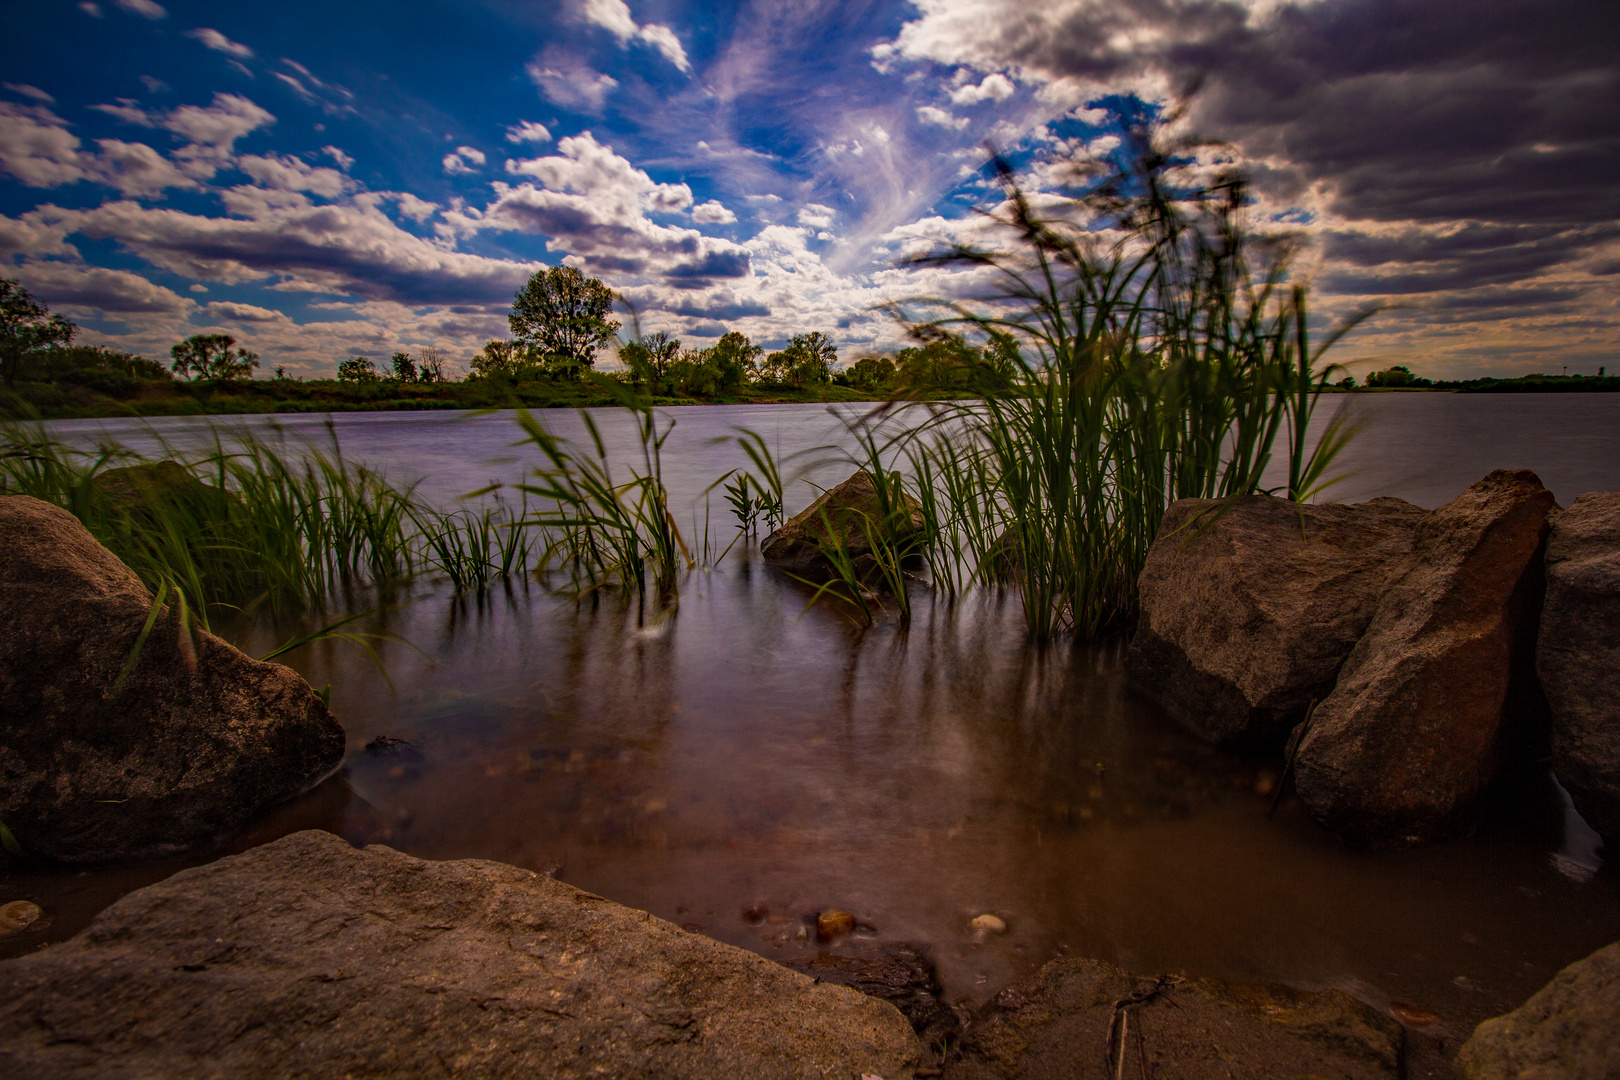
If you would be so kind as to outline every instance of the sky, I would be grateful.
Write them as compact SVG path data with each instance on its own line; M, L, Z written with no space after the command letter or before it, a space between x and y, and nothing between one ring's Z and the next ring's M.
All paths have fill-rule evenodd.
M1574 0L574 0L431 3L420 0L285 0L273 5L140 0L37 0L7 5L0 71L0 269L83 327L82 340L166 358L170 344L193 333L226 332L295 376L329 375L340 358L438 346L463 364L487 339L504 337L512 294L536 269L565 262L603 279L633 305L638 324L700 346L734 329L771 348L812 329L830 334L843 362L905 343L883 304L916 296L974 296L973 276L902 263L941 242L975 239L998 194L985 169L987 143L1015 154L1032 189L1056 184L1052 161L1110 153L1125 105L1167 106L1193 85L1182 128L1218 141L1255 176L1255 228L1297 232L1306 247L1297 265L1322 326L1371 304L1381 307L1335 354L1356 372L1400 362L1435 378L1620 369L1620 4Z

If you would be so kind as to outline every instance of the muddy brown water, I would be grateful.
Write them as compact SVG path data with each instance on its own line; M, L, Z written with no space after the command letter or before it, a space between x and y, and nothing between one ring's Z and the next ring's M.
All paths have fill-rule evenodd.
M1562 966L1620 937L1620 877L1546 780L1519 782L1470 838L1410 849L1358 849L1320 830L1291 798L1267 820L1279 760L1213 751L1187 735L1126 686L1119 645L1028 644L1016 596L983 593L952 603L919 587L909 628L888 619L864 630L759 562L748 542L686 579L675 611L640 628L632 606L567 604L531 585L460 600L427 586L387 614L387 627L413 645L382 644L387 679L352 647L329 641L290 658L315 686L332 685L332 707L350 735L345 770L304 797L267 813L230 851L311 826L435 859L479 856L525 866L774 959L801 959L817 950L804 918L828 907L853 912L863 929L832 948L851 951L886 941L920 943L933 958L949 1000L976 1005L1055 955L1099 956L1128 968L1344 988L1380 1006L1407 1002L1442 1018L1419 1037L1454 1047L1479 1019L1518 1005ZM1482 398L1428 395L1375 399L1342 497L1396 494L1433 506L1497 465L1537 467L1565 504L1583 489L1620 486L1620 396ZM423 490L443 498L516 473L523 458L508 418L400 414L337 418L346 451L427 481ZM786 451L838 441L837 425L816 407L671 409L680 423L665 460L668 480L684 506L740 455L711 441L736 424L762 429ZM0 940L0 956L67 938L118 896L205 858L87 872L7 865L0 900L34 899L46 916L27 933ZM289 637L290 625L225 628L251 653ZM968 921L987 911L1006 920L1005 935L975 938ZM194 420L158 428L176 442L197 436ZM364 749L378 735L411 743L385 754ZM106 426L81 423L57 428L82 440ZM832 483L848 468L824 464L810 478ZM112 423L119 438L142 438L143 429Z

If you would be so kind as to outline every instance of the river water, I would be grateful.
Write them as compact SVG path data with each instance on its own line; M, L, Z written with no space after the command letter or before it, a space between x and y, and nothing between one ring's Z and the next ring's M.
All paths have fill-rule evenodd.
M1620 874L1592 856L1590 834L1561 808L1554 786L1530 787L1468 839L1411 849L1362 850L1321 831L1292 800L1266 818L1279 761L1206 749L1127 690L1118 646L1028 645L1016 597L982 593L952 604L920 591L912 624L858 627L761 563L747 543L685 580L675 614L638 630L632 609L566 603L532 586L461 601L427 587L387 615L387 627L411 645L383 644L386 677L348 645L327 642L290 658L314 686L332 685L332 707L350 735L346 772L262 819L236 848L311 826L433 858L481 857L525 866L772 958L799 959L816 948L800 934L805 913L842 907L867 927L838 948L916 941L933 955L949 999L976 1004L1054 955L1099 956L1130 968L1347 988L1372 1003L1409 1002L1442 1017L1426 1034L1454 1045L1480 1019L1517 1005L1563 965L1620 936ZM1349 396L1365 427L1341 463L1351 476L1328 493L1347 502L1384 494L1437 506L1495 467L1533 467L1565 505L1583 490L1620 488L1620 395L1379 395ZM520 475L528 456L509 415L339 414L331 420L347 455L384 467L437 502ZM725 406L666 409L677 425L664 451L665 477L681 515L700 522L702 492L723 471L746 463L724 437L742 427L758 430L784 459L816 463L788 491L790 514L850 470L813 448L847 442L840 420L818 406ZM1 901L36 896L54 922L26 945L68 936L115 897L184 863L87 873L8 870ZM102 436L195 445L207 424L181 419L55 423L56 433L87 444ZM325 438L322 417L230 421L295 437ZM251 653L288 636L288 627L249 626L232 634ZM627 416L600 414L608 443L627 455L633 443ZM1006 935L975 940L967 923L987 911L1006 920ZM380 756L362 749L378 735L410 741L416 753ZM556 431L579 434L575 414L547 414ZM713 534L731 533L717 498Z

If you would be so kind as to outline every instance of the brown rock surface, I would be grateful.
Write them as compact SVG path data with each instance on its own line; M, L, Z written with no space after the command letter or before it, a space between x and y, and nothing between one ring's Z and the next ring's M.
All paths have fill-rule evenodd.
M1620 846L1620 492L1590 492L1554 517L1546 552L1546 594L1538 638L1536 667L1550 710L1553 769L1585 819L1615 846Z
M1348 1080L1398 1077L1402 1037L1400 1024L1338 990L1310 993L1274 986L1239 985L1199 979L1154 980L1128 974L1108 964L1091 960L1059 960L1048 963L1027 983L1002 991L988 1015L974 1024L962 1042L960 1058L948 1063L946 1080L1079 1080L1148 1075L1157 1080L1207 1080L1218 1077L1331 1077ZM1116 1003L1134 996L1148 999L1128 1007L1123 1040L1116 1030L1113 1055L1108 1053Z
M1390 580L1366 632L1342 668L1334 691L1314 712L1299 741L1295 763L1297 792L1320 822L1336 832L1374 839L1431 838L1453 832L1496 771L1498 742L1517 652L1530 655L1540 554L1554 500L1533 472L1498 470L1421 520L1407 564Z
M1614 943L1565 968L1516 1011L1481 1023L1459 1052L1454 1068L1459 1080L1607 1080L1620 1076L1620 943Z
M1422 508L1390 497L1356 505L1299 505L1285 499L1258 495L1239 499L1216 517L1223 500L1185 499L1170 506L1139 580L1141 615L1126 662L1134 684L1155 698L1170 714L1205 740L1219 744L1281 742L1314 702L1328 697L1342 664L1369 623L1390 573L1407 557Z
M0 1074L20 1080L61 1080L66 1077L425 1077L804 1078L909 1078L920 1049L909 1024L893 1006L842 987L826 985L757 956L518 868L484 861L428 862L378 846L359 851L331 834L304 831L125 896L71 941L0 965Z
M65 511L25 496L0 497L0 816L28 852L64 861L95 862L160 856L203 845L241 827L255 812L304 790L339 766L345 749L344 732L302 678L285 666L255 661L208 633L195 634L188 658L172 611L161 615L124 684L113 690L150 613L153 599L140 580Z
M823 574L830 567L820 545L835 546L841 538L853 560L872 553L866 532L869 524L875 532L884 525L875 482L868 472L861 470L842 483L826 491L807 508L787 521L762 541L762 552L766 560L791 572L803 574ZM920 505L909 496L902 496L905 507L888 526L897 545L903 549L921 543L925 524Z

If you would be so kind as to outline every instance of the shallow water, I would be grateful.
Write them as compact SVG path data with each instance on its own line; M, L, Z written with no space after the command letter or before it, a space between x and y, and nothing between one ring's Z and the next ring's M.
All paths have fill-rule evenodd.
M644 630L617 604L575 606L523 587L474 603L426 590L389 614L389 627L419 649L383 647L389 682L350 647L329 642L291 658L316 687L328 684L351 745L345 773L262 819L237 847L310 826L432 858L483 857L523 865L771 957L790 959L815 950L798 936L806 912L843 907L871 928L859 937L927 945L951 999L977 1003L1055 954L1098 956L1135 969L1347 987L1372 1002L1410 1001L1443 1017L1428 1034L1454 1042L1479 1019L1517 1005L1561 966L1620 936L1620 874L1597 861L1551 784L1529 787L1470 839L1413 849L1356 850L1322 831L1291 801L1266 820L1278 761L1215 752L1198 744L1126 689L1117 646L1027 647L1016 597L983 594L953 606L919 588L910 629L886 621L863 631L828 607L805 608L808 590L762 566L746 544L685 582L676 612ZM1350 500L1388 493L1436 506L1494 467L1535 467L1564 504L1587 488L1620 488L1620 395L1523 396L1381 395L1351 398L1369 420L1348 461L1359 473L1332 493ZM335 418L346 453L424 482L423 493L442 500L520 471L510 418L384 413ZM817 406L679 408L664 467L677 502L689 506L741 453L710 441L738 425L758 428L785 453L835 440L840 426ZM4 955L69 935L120 893L172 872L179 864L83 874L8 870L0 899L37 898L53 922L47 929L0 942ZM289 627L235 628L248 652L266 652ZM967 921L987 910L1006 919L1007 935L975 941ZM362 749L379 734L411 742L418 754L377 755ZM54 427L82 439L105 427L129 438L132 425L78 422ZM196 438L196 421L168 421L159 428L174 441ZM825 464L810 475L822 485L841 479L849 467ZM789 496L790 513L814 494L802 481ZM610 436L628 436L625 418L608 416ZM546 417L565 431L578 421L568 414ZM320 432L301 416L292 430Z

